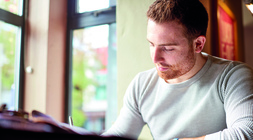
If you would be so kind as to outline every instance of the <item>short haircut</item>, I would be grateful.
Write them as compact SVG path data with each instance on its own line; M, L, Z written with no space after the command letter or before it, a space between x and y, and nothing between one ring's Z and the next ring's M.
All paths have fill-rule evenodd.
M147 17L157 23L161 23L173 21L176 21L181 24L185 27L185 35L191 43L191 41L201 35L206 36L206 32L208 24L208 15L206 10L202 3L198 0L156 0L149 8L147 12Z

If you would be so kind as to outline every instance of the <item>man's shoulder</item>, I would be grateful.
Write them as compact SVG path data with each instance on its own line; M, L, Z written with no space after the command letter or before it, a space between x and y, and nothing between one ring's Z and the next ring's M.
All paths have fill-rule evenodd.
M141 75L150 75L157 74L157 71L155 67L141 72L138 73Z
M248 64L247 64L243 62L230 60L225 59L213 56L209 56L210 59L211 57L212 65L212 69L219 69L218 67L222 68L221 72L226 75L229 74L238 73L242 73L246 71L253 72L252 66L251 68Z
M137 81L135 82L141 83L141 85L143 85L148 84L148 83L157 81L159 78L159 76L158 76L156 68L152 68L147 70L146 70L138 73L135 77L133 81Z
M157 72L156 68L153 68L146 70L138 73L137 76L142 79L148 79L146 78L150 79L148 78L154 78L159 77L157 73Z
M209 59L211 60L212 64L222 65L227 68L230 69L238 66L248 68L252 68L246 64L246 63L238 61L232 60L230 60L214 56L209 55Z

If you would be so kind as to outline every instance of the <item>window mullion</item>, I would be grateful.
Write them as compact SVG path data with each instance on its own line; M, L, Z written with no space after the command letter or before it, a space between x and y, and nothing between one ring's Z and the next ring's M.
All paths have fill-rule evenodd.
M69 25L71 29L75 29L98 25L112 23L116 22L116 7L112 7L112 9L110 10L99 13L96 15L91 13L96 13L94 12L90 13L92 14L85 14L87 13L81 14L76 14L75 16L69 17L69 19L67 20L71 21Z
M4 22L18 26L23 26L23 17L21 16L19 16L10 12L6 11L2 9L0 9L0 13L1 17L0 15L0 20L4 21Z

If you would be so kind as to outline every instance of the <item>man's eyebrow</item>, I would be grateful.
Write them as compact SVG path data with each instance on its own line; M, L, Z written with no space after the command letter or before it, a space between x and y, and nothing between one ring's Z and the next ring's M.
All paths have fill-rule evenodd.
M166 43L160 44L157 46L174 46L179 44L175 42L171 43ZM151 44L155 44L154 43L147 39L147 41L151 43Z
M178 44L179 43L166 43L162 44L157 45L159 46L174 46Z
M151 41L147 39L148 42L153 43Z

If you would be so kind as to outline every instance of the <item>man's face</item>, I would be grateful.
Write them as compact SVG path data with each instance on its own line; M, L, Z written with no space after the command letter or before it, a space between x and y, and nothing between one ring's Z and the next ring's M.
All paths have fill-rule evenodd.
M193 48L193 44L189 45L188 41L184 34L184 29L182 25L175 21L163 23L158 24L151 20L148 21L147 34L147 38L150 43L150 49L151 57L155 65L158 72L158 75L165 80L175 79L185 74L191 70L195 64L196 58L195 53Z

